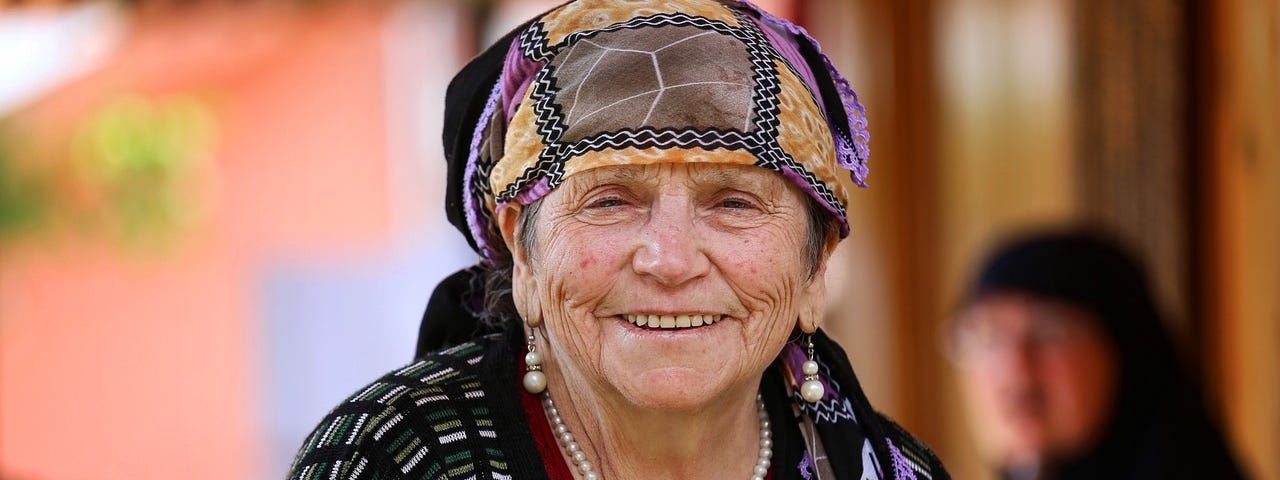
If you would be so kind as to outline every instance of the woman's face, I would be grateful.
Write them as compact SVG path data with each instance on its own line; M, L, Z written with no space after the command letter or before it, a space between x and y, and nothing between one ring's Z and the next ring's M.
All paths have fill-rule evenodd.
M514 274L516 302L526 319L537 308L543 320L541 344L564 381L578 389L583 381L598 395L608 395L639 408L693 411L711 406L730 395L756 391L761 374L781 350L800 317L812 331L823 303L822 269L811 278L805 253L808 231L807 203L803 193L777 173L754 166L688 163L606 167L575 174L544 198L535 220L536 242L532 252L516 252ZM514 246L515 213L503 210L499 219L509 246Z
M1000 292L987 295L970 305L957 322L955 337L961 384L982 447L991 459L1004 466L1019 467L1072 456L1088 449L1105 429L1113 407L1118 378L1118 354L1106 333L1090 313L1066 303L1013 292Z

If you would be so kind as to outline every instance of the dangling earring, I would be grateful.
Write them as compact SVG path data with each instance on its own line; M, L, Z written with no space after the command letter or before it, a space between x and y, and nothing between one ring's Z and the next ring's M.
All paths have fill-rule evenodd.
M807 348L807 359L802 366L802 370L805 376L805 380L800 389L801 398L810 403L816 403L824 397L825 393L825 388L822 382L818 378L819 367L817 363L814 359L814 347L812 338L812 334L809 334Z
M536 330L531 330L527 340L527 352L524 360L527 367L527 371L523 377L523 386L525 390L532 394L536 395L545 391L547 384L547 380L545 374L541 372L542 356L536 349L534 331Z

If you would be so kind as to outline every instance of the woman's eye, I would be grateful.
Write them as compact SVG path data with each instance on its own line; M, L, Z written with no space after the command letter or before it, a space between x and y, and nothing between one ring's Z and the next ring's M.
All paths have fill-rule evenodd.
M744 200L733 198L721 200L721 207L725 208L734 209L746 209L751 208L751 204Z
M614 197L610 197L598 200L597 200L589 204L589 207L594 208L608 208L621 206L625 204L625 203L622 199Z

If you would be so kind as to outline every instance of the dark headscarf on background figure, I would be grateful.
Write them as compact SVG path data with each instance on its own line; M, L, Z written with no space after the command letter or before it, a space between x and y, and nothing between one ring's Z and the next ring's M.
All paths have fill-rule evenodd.
M492 223L496 211L511 203L528 205L558 186L569 175L598 166L663 162L710 162L756 166L775 171L809 195L811 206L830 214L842 238L848 234L846 174L856 185L865 186L868 155L866 121L856 94L805 30L742 0L675 0L643 3L586 0L566 3L515 29L467 65L451 82L447 94L443 137L448 170L445 212L481 257L481 264L456 273L439 284L427 306L418 338L418 355L471 339L489 329L520 328L519 322L492 321L492 274L504 262L505 246ZM771 418L797 419L775 429L774 478L882 478L886 479L947 478L944 468L927 448L871 408L842 349L819 330L812 338L827 394L817 403L801 402L796 387L805 353L792 341L763 376L762 393ZM605 52L646 48L663 75L685 79L689 87L640 111L627 103L629 91L663 86L662 79L649 80L624 62L596 69Z
M1120 478L1126 479L1241 478L1241 474L1221 436L1204 409L1199 388L1190 379L1164 325L1143 270L1139 263L1107 236L1093 232L1071 231L1033 234L1008 242L987 260L968 296L971 302L990 292L1018 292L1070 303L1093 314L1118 351L1120 378L1115 407L1103 437L1092 449L1077 458L1051 460L1054 464L1044 466L1049 477L1064 480Z

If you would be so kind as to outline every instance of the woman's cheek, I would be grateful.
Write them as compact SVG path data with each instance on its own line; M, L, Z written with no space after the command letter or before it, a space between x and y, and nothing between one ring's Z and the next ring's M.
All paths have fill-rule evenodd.
M552 291L559 292L561 301L566 300L574 304L588 303L592 299L598 297L617 275L621 255L611 248L618 244L615 239L589 235L571 235L556 239L555 248L549 248L547 257L549 270L546 275L555 283L550 286Z

